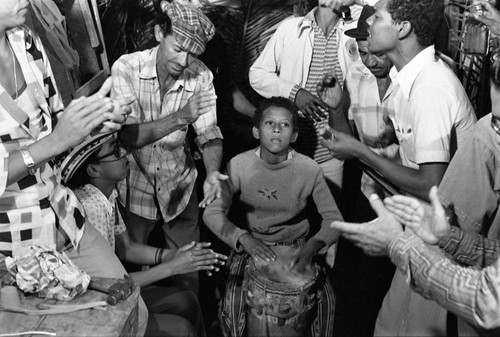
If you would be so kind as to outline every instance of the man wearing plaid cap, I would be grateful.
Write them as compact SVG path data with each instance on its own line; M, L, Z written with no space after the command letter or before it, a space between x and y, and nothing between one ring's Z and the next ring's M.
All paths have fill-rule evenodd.
M196 133L195 143L200 147L207 175L203 188L205 197L199 205L204 206L220 195L220 181L228 178L219 172L222 156L222 134L216 123L216 98L213 83L213 75L205 65L196 58L204 51L206 43L212 38L215 32L214 26L204 14L192 6L174 2L161 1L162 13L158 13L153 35L160 44L152 49L124 55L115 62L112 68L113 84L112 97L134 96L136 100L132 105L132 113L119 137L125 146L133 149L130 159L131 166L128 193L126 183L119 184L120 202L129 210L126 221L129 232L136 242L146 243L154 225L161 221L167 247L174 249L199 239L198 215L199 209L195 183L197 174L194 161L186 138L189 124L193 126ZM179 286L197 292L198 286L197 272L192 275L182 275L176 282Z

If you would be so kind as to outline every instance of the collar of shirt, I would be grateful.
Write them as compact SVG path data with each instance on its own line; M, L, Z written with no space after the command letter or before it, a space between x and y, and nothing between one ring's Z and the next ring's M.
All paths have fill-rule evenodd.
M86 184L82 189L86 194L95 196L95 197L99 203L103 206L109 216L113 215L115 204L115 202L118 195L118 194L115 188L113 190L109 198L109 200L98 188L91 184Z
M391 79L394 84L398 83L405 98L409 100L410 93L413 85L417 77L420 72L425 66L427 64L435 59L435 49L433 44L420 52L408 63L398 72L394 66L391 69L390 73Z
M172 86L169 90L169 92L176 91L183 89L187 91L194 91L197 81L188 80L195 77L197 67L193 63L200 62L195 59L190 64L179 76ZM150 50L144 59L140 60L144 66L140 69L139 76L142 80L158 80L158 77L156 69L156 60L159 48L158 45Z
M305 31L309 29L309 30L313 30L314 25L317 25L316 21L315 14L318 8L319 7L315 7L303 17L303 19L299 21L297 28L298 30L298 36L300 37L301 34ZM340 17L335 26L336 29L343 30L345 25L345 21L341 18ZM332 34L335 30L335 28L332 32Z
M288 151L287 160L288 160L295 157L295 151L291 148L290 147ZM259 147L255 149L255 154L260 158L261 149L260 146Z

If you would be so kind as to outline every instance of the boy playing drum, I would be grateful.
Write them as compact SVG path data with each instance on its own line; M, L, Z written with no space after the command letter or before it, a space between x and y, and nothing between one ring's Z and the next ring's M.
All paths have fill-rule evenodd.
M276 259L272 246L283 245L299 247L290 267L293 273L300 274L311 268L313 258L320 253L325 253L327 248L337 241L338 234L329 228L329 223L342 217L328 188L320 166L311 159L294 151L290 146L297 138L297 122L298 116L296 108L290 101L284 98L273 97L264 100L255 113L253 132L254 137L260 140L260 146L256 149L245 152L233 158L227 165L228 180L224 182L222 195L205 209L204 218L206 225L222 240L233 248L228 266L229 274L225 293L219 313L222 330L225 336L241 336L245 334L246 316L246 307L242 286L246 267L250 257L256 260L271 262ZM310 336L331 336L333 332L333 322L335 298L330 282L322 274L317 280L323 284L318 288L323 290L310 330ZM310 226L306 215L306 206L309 199L313 200L323 220L319 231L312 236L309 235ZM241 207L238 211L238 225L230 221L227 215L236 194Z

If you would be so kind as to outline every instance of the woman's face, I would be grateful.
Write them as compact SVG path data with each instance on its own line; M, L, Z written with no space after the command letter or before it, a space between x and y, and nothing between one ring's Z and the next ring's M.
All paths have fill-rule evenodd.
M10 29L24 23L27 15L29 3L28 0L0 0L0 27L4 30Z

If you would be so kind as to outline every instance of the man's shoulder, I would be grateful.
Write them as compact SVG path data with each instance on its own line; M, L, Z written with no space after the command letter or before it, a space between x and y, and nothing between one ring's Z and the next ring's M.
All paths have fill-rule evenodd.
M155 48L151 48L146 50L133 52L131 53L121 55L113 64L114 67L119 66L124 66L129 68L133 68L137 67L137 68L145 62L150 59L153 52Z

